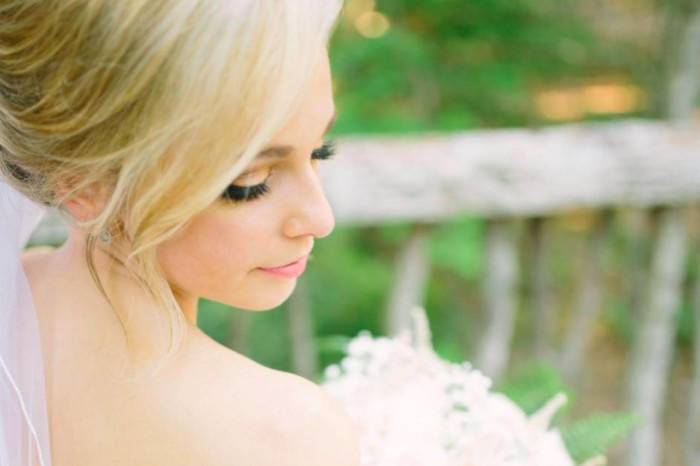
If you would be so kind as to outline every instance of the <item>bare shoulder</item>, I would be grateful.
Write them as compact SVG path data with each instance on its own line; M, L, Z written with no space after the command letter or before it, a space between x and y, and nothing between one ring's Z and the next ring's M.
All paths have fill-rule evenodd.
M220 399L206 415L212 419L206 424L218 426L219 431L211 434L215 444L206 449L211 453L210 466L258 465L295 466L360 466L360 458L358 434L352 421L338 401L316 384L300 376L267 368L232 352L228 357L224 354L220 379L216 382L214 390Z
M298 452L297 461L289 463L293 465L315 465L360 466L360 448L357 428L340 403L318 385L302 377L291 374L281 373L282 384L290 387L288 397L281 398L279 407L285 419L292 449ZM292 408L288 413L284 413L286 405Z
M31 274L35 273L39 269L45 266L55 248L50 246L38 246L30 248L23 251L20 257L21 261L26 273Z

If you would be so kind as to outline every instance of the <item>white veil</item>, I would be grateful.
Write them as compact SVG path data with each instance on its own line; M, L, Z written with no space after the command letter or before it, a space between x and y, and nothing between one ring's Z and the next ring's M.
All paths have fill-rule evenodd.
M28 282L20 261L20 255L30 236L47 210L44 206L33 202L0 180L0 466L51 466L51 460L43 358L38 323Z

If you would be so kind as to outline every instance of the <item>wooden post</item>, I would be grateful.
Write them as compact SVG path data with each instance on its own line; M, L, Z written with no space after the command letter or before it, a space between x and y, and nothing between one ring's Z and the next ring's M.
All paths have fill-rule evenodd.
M584 251L582 271L580 280L581 284L576 301L573 314L568 325L560 362L560 368L566 379L573 383L581 371L583 356L602 307L603 291L603 282L602 278L606 241L612 214L609 210L605 210L588 239L587 246Z
M533 353L536 358L546 361L552 361L554 354L553 347L555 331L555 313L550 266L548 259L551 248L549 230L546 219L542 217L534 217L527 222L527 227L529 239L530 261L530 268L531 272L529 286L529 306L534 316L533 321Z
M487 316L487 323L477 359L478 364L477 368L493 379L498 380L503 374L507 368L511 347L511 341L514 329L517 303L518 269L517 249L512 230L512 224L505 220L497 219L487 220L486 236L486 261L487 267L486 274L483 284L483 291Z
M307 279L303 276L298 279L296 287L288 302L289 333L291 342L292 368L295 373L315 382L318 371L318 355L314 340L314 329L309 296Z
M627 388L629 408L642 416L642 422L630 435L626 445L626 466L657 466L661 464L662 453L661 434L662 415L664 411L668 377L672 361L676 329L675 318L680 302L687 250L687 235L681 211L675 208L663 208L654 213L655 222L658 227L653 244L651 269L647 286L648 293L644 312L638 327L632 354Z
M680 38L675 44L677 57L675 69L670 73L667 110L668 117L673 120L685 121L693 113L700 88L700 4L696 2L689 2L689 11L678 11L679 15L683 16L684 26L680 28Z
M402 246L397 257L395 269L394 281L385 315L385 334L389 336L397 336L402 329L411 327L412 323L411 310L416 306L423 306L430 268L428 245L429 235L432 228L428 225L417 224L413 228L410 236Z

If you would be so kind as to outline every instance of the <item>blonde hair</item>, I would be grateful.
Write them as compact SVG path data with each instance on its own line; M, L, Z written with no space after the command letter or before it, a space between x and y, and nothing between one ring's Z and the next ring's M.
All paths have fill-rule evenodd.
M59 206L92 185L108 186L106 205L97 218L81 222L68 218L89 231L86 255L96 285L112 305L93 264L97 236L104 230L118 231L127 249L121 259L113 255L162 305L170 325L169 357L179 349L185 329L184 316L156 260L156 246L175 234L187 221L213 203L289 118L327 43L341 6L337 0L0 0L0 170L6 181L29 198L49 206Z

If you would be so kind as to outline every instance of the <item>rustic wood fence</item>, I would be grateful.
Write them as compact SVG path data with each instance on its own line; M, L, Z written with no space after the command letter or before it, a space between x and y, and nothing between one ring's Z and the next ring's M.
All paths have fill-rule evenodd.
M411 306L423 303L431 266L427 250L428 241L435 224L464 215L484 217L486 223L485 264L482 293L486 320L475 365L497 380L508 367L517 314L522 296L518 291L523 269L529 268L529 304L534 320L536 355L554 361L570 381L579 373L601 309L604 290L604 249L616 210L621 207L638 209L641 231L651 231L649 261L633 256L627 266L632 285L627 291L631 305L639 308L636 337L629 361L626 395L628 408L641 414L645 421L626 442L629 466L652 466L661 464L661 428L671 364L674 357L675 316L682 299L687 260L700 260L700 223L696 208L700 201L700 127L692 123L673 124L647 121L624 121L611 123L577 124L534 130L501 130L448 134L425 134L407 137L344 137L338 141L339 157L323 166L321 174L338 223L360 227L400 221L414 226L396 258L394 282L385 314L385 334L393 335L409 323ZM553 302L552 273L547 266L551 217L581 208L597 211L578 280L577 298L560 348L552 345L557 310ZM297 372L310 378L319 372L317 351L313 344L313 322L303 280L289 302L293 365ZM700 466L700 317L700 278L693 284L695 321L694 374L689 396L685 459L688 466ZM66 231L55 215L49 216L33 237L32 243L59 243ZM515 222L525 223L529 263L522 263L513 226ZM233 332L241 332L240 321L234 320Z

